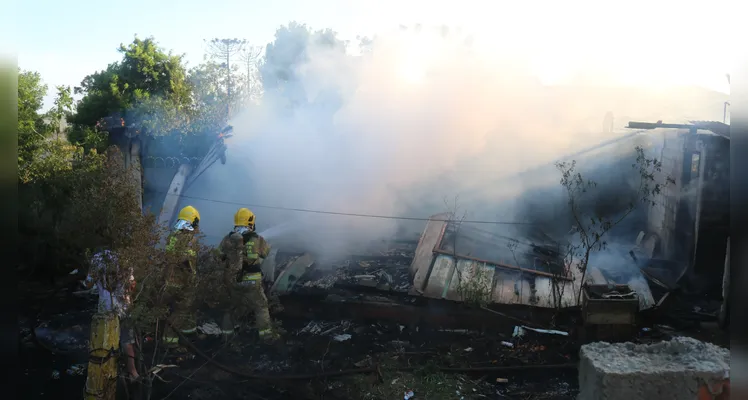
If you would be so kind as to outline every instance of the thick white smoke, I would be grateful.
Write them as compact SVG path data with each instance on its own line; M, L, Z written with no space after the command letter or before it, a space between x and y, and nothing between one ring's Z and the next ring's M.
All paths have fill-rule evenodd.
M265 81L266 91L261 104L249 108L231 120L236 135L228 141L228 164L211 167L189 190L186 195L246 203L257 214L259 231L283 224L283 229L275 228L271 242L321 252L354 251L354 247L395 234L399 226L395 220L338 216L252 207L257 205L382 215L405 215L423 217L445 210L444 200L460 196L459 206L473 218L517 220L509 201L534 182L511 180L496 185L497 179L554 161L564 155L622 134L620 130L629 120L719 119L722 109L718 99L694 97L693 92L656 93L638 89L575 87L545 87L529 73L525 62L509 53L488 58L473 49L464 36L445 34L443 30L403 30L378 37L361 54L351 55L321 42L324 35L278 35L263 71L291 80L276 87ZM203 230L214 243L231 228L231 217L238 206L188 199L201 210ZM615 114L617 133L603 133L603 120L607 112ZM544 181L557 184L559 175L551 168Z

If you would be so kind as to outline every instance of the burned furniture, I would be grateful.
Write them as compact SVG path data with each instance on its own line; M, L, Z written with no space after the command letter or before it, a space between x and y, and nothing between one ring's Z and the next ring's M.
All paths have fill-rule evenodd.
M636 316L639 310L639 301L637 293L627 285L592 284L583 286L582 313L583 327L580 335L583 341L605 341L610 342L625 341L631 338L634 333L636 321Z

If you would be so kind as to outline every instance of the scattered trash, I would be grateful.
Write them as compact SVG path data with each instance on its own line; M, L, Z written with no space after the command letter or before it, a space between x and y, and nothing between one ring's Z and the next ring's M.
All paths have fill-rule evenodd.
M367 356L366 358L358 362L354 363L355 366L360 368L363 367L364 367L370 364L370 356ZM394 382L393 383L394 385Z
M397 384L395 383L400 380L399 379L399 378L396 378L391 381L391 385Z
M553 334L557 335L568 336L568 332L566 332L555 330L549 330L532 328L525 326L515 326L514 331L512 337L522 337L525 333L526 329L527 330L533 331L538 333Z
M60 378L60 372L56 370L53 370L51 374L52 379L56 379L55 380Z
M651 330L651 328L645 327L641 329L643 333L644 332L650 332Z
M323 326L322 326L318 323L314 321L310 321L306 326L299 331L299 333L306 333L317 334L321 332L322 332Z
M162 378L158 375L158 373L167 368L173 368L178 366L176 365L171 364L167 365L163 364L158 364L149 370L149 373L151 373L157 378L163 382L167 383L170 381L167 381Z
M204 323L203 325L198 327L198 330L203 333L207 335L212 335L219 336L223 333L222 332L219 326L214 322Z
M500 343L506 347L512 348L514 346L513 343L505 341L503 341Z
M439 332L458 333L462 334L466 334L471 333L471 331L467 329L439 329Z
M68 274L70 275L74 275L78 274L79 270L77 269L75 269Z
M525 332L523 328L519 326L515 326L514 329L512 336L515 337L521 337L523 336Z
M336 335L332 338L336 341L341 342L351 339L353 337L349 334L339 334L341 335Z
M507 383L509 382L508 379L504 378L496 378L496 382L499 383Z
M86 366L83 364L74 364L69 367L66 371L67 374L73 376L80 376L84 374L86 370Z
M472 352L473 350L473 348L471 347L467 347L469 348L465 348L464 351L467 352Z
M404 393L404 400L408 400L412 399L415 395L413 391L411 390L410 390Z
M654 327L659 330L668 331L675 331L675 329L667 325L655 325Z
M401 325L399 325L399 330L401 334L403 330L404 330L405 326Z

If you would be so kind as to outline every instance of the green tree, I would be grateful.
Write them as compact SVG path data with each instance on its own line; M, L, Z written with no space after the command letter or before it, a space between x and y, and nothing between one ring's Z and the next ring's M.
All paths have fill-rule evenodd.
M80 86L75 88L75 92L84 96L77 106L77 114L70 120L74 124L93 127L103 118L117 115L126 117L128 124L138 124L140 118L151 119L153 112L171 111L170 115L176 116L187 109L191 102L191 87L188 81L182 55L175 55L160 48L152 37L142 40L136 37L132 43L126 46L120 44L119 51L122 55L122 60L109 65L106 70L97 72L84 78ZM148 123L149 133L154 135L167 134L175 127L180 126L181 120L167 123Z
M47 91L47 85L44 84L39 73L31 71L22 71L19 67L18 72L18 157L19 178L23 179L27 167L33 160L40 147L47 138L47 132L45 128L42 116L39 112L43 105L43 99Z
M220 61L226 80L226 119L228 120L231 116L235 99L241 98L241 95L236 93L234 87L243 87L232 79L232 75L235 75L238 69L235 62L232 64L233 57L241 54L248 42L244 39L215 38L207 42L209 47L208 54L212 59Z
M70 86L57 86L57 95L54 102L54 106L47 114L50 120L49 124L51 133L56 135L56 137L59 141L59 134L61 133L65 134L62 124L63 120L67 120L72 115L73 107L73 100Z

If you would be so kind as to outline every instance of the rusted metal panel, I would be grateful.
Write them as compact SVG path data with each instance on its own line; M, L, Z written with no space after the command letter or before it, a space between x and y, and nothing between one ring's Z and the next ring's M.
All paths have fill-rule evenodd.
M433 256L432 252L435 247L438 246L438 242L443 233L445 227L448 214L444 213L432 216L427 223L421 236L413 259L410 268L410 273L413 278L413 288L419 291L421 291L429 277Z
M556 279L494 264L480 262L458 256L456 263L454 256L437 253L434 257L433 267L427 283L423 290L423 295L427 297L457 301L466 301L465 296L486 294L490 303L533 306L542 308L573 307L578 305L577 296L581 275L574 275L573 279ZM637 292L641 309L647 309L654 306L655 302L647 283L642 277L634 275L625 282L618 282L628 285ZM611 282L597 268L591 267L585 280L591 284L606 284ZM460 289L460 282L472 282L467 286L463 286L463 290ZM466 294L467 289L473 294Z
M494 303L509 304L516 304L518 301L518 294L515 294L515 282L519 279L520 275L519 272L503 269L497 269L495 273L494 285L492 298Z
M491 298L492 292L492 285L495 268L482 263L476 262L471 260L459 259L455 268L446 293L446 298L450 300L459 301L469 300L470 296L476 299L483 296ZM469 297L466 300L465 295Z
M556 280L555 286L553 279L541 278L536 280L536 287L538 303L536 305L540 307L553 308L560 307L564 308L574 306L575 304L575 298L573 286L569 281Z
M444 299L455 301L466 301L465 296L487 296L490 303L494 303L514 305L527 305L548 308L555 308L560 301L560 307L570 307L576 305L576 299L573 282L565 279L557 279L554 290L554 279L547 277L523 272L519 270L476 261L459 257L457 263L452 255L436 254L431 274L422 294L426 297ZM461 282L471 282L468 284L463 283L461 290Z

